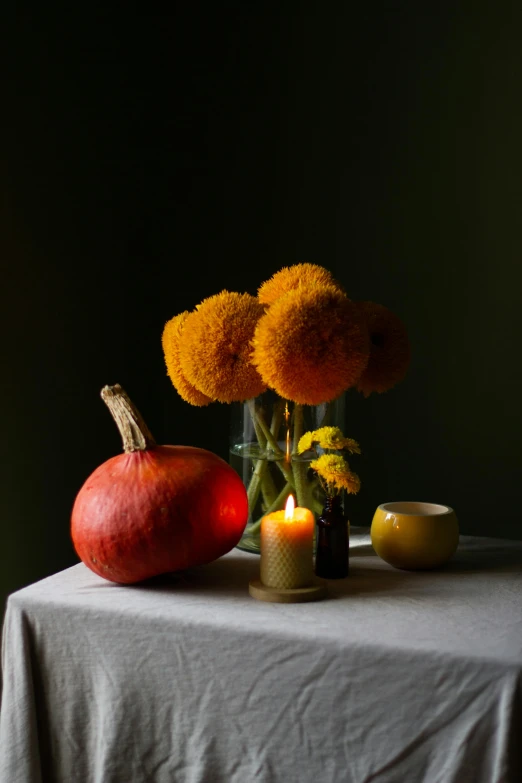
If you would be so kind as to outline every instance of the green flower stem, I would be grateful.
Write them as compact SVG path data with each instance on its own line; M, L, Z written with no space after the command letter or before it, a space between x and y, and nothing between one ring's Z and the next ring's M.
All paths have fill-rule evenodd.
M282 399L275 404L272 418L271 431L275 438L277 439L277 434L280 430L284 414L286 401ZM276 461L277 467L283 475L286 482L290 483L293 488L295 488L295 484L291 466L286 459L286 453L285 455L285 459ZM283 451L279 447L279 456L283 454Z
M277 496L277 489L271 474L270 470L265 468L261 484L261 489L264 503L266 507L271 505L274 501ZM267 461L264 461L265 465L269 465Z
M277 441L277 435L281 426L282 421L284 413L285 406L285 402L283 399L279 399L274 405L270 431Z
M297 505L301 507L309 508L311 504L311 500L309 497L307 480L306 476L307 470L307 463L302 463L294 462L292 466L295 484L295 488L297 497Z
M259 421L262 417L262 414L258 411L257 411L253 405L250 410L255 431L257 439L259 444L262 449L266 449L267 444L267 440L260 425Z
M265 507L270 507L274 502L277 496L277 489L273 480L272 475L270 470L267 470L262 483L262 487L263 499L265 503ZM270 426L270 431L276 441L280 429L283 416L284 413L285 401L281 399L274 404L272 416L272 420Z
M308 463L299 461L294 459L292 465L294 479L297 498L297 505L301 507L310 508L312 500L309 491L308 483L307 479ZM293 454L297 458L297 451L299 440L303 434L304 426L304 414L302 405L296 404L294 408Z
M257 409L256 411L254 400L248 400L248 405L255 427L257 422L262 431L263 434L266 439L267 443L269 443L276 455L281 456L285 453L280 448L277 442L272 434L263 417Z
M264 516L275 511L280 510L291 491L292 487L288 482L281 491L270 507L268 507L263 515ZM255 534L260 528L263 516L254 523L251 526L248 530L248 535Z
M292 469L291 463L289 463L285 460L277 460L275 463L283 475L287 483L289 483L295 490L295 479L293 474Z
M248 504L249 512L253 512L261 490L262 483L267 467L267 460L257 460L254 471L247 490Z
M268 428L262 415L258 411L254 411L263 433L267 439L273 450L276 457L275 462L278 468L284 476L285 480L295 487L295 483L291 467L285 459L279 459L286 456L283 451L279 446L276 439L284 411L285 400L281 400L278 404L280 410L275 412L272 419L272 430Z
M300 439L304 433L304 413L303 408L301 404L296 403L294 409L294 420L293 443L293 454L297 454L298 444Z
M271 427L268 427L261 412L255 406L254 400L248 400L248 406L258 441L261 449L266 449L268 442L278 457L284 455L276 440L277 434L283 415L285 402L281 399L275 406L272 418ZM265 502L268 506L273 504L277 491L269 471L267 459L254 460L254 471L247 490L249 510L252 514L259 497L261 491ZM276 464L283 474L287 482L290 481L293 485L293 476L288 467L277 460Z
M259 495L265 485L268 465L266 459L260 459L258 460L253 460L254 468L254 472L250 481L247 491L249 512L252 513L259 497ZM254 400L248 400L248 406L254 427L259 445L262 450L266 450L267 440L260 422L263 419L261 413L256 409Z

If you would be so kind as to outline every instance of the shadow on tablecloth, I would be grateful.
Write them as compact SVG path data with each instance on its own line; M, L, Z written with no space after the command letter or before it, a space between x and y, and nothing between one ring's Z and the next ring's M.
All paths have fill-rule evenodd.
M386 564L375 554L370 541L369 529L358 530L350 537L350 575L345 579L328 581L331 598L348 595L375 594L408 589L422 580L460 575L472 577L473 573L495 573L522 570L522 542L508 542L513 545L506 548L506 541L484 538L462 537L457 551L451 561L441 568L431 571L407 571L394 568ZM223 596L235 596L244 591L250 580L259 578L260 559L258 555L233 550L228 555L209 564L180 572L162 575L135 585L127 585L129 589L149 589L161 592L187 592L201 594L210 593Z

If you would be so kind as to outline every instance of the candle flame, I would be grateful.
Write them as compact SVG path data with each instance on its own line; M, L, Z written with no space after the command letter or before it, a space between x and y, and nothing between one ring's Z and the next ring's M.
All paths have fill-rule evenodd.
M291 521L293 517L294 513L295 503L294 498L292 494L290 494L287 500L285 508L285 521Z

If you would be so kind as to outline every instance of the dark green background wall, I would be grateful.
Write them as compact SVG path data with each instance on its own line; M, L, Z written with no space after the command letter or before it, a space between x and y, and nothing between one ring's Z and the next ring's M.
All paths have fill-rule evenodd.
M463 533L522 538L518 498L521 470L521 310L522 70L520 13L515 3L425 4L421 3L325 4L303 2L270 7L252 3L186 4L166 16L127 17L19 17L3 24L0 168L2 368L1 570L1 595L78 561L69 542L69 514L76 492L94 467L120 450L119 436L98 394L103 384L120 382L137 402L159 442L195 444L227 456L228 407L193 409L178 398L165 375L159 337L166 319L223 288L255 292L258 284L282 266L306 259L330 267L353 298L375 299L396 311L408 325L413 349L412 371L395 391L366 400L349 394L349 434L359 439L365 452L358 464L364 487L349 509L353 524L369 524L376 504L393 499L419 499L450 504L457 510Z

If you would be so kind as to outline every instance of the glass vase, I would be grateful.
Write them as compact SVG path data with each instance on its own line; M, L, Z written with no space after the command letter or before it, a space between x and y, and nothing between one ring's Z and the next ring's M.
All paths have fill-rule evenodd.
M239 549L255 553L260 552L260 523L264 515L284 508L289 494L293 494L298 506L309 508L317 520L323 509L326 497L314 472L309 467L311 461L317 457L313 450L297 455L297 446L300 438L305 432L325 426L336 426L344 431L345 394L331 402L313 406L301 405L285 400L270 390L257 397L241 403L232 403L230 430L229 462L243 480L248 495L249 515L244 533L238 545Z

